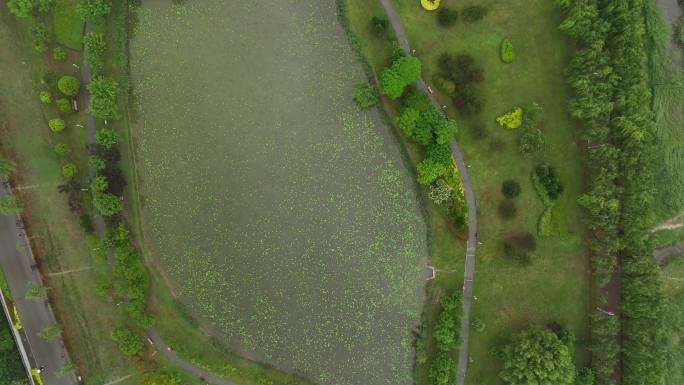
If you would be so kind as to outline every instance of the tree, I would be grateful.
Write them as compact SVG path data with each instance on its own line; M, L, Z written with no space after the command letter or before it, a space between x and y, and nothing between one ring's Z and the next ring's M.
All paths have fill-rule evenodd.
M78 171L76 165L72 163L66 163L62 168L62 175L67 178L72 178L76 175Z
M410 85L416 81L420 77L422 66L420 61L417 57L413 56L405 56L396 60L392 65L392 66L404 83L404 86Z
M0 215L15 214L21 213L22 209L18 201L14 195L0 197Z
M61 335L62 333L62 327L57 324L53 324L55 325L50 325L44 326L40 332L37 334L42 338L47 340L51 340Z
M391 67L382 71L380 78L380 89L382 94L388 97L393 100L399 98L402 94L406 85L403 81L400 75Z
M12 14L19 18L26 18L31 17L33 9L35 5L35 0L7 0L7 6Z
M420 119L420 112L414 108L408 107L403 107L400 112L394 119L394 123L402 130L407 137L414 139L417 121Z
M61 93L67 96L73 96L77 95L80 87L80 83L78 79L72 76L66 75L61 77L58 81L57 86Z
M108 186L108 182L106 177L102 175L97 175L99 176L94 177L92 182L91 183L91 191L96 192L103 192L107 190Z
M144 345L143 341L133 331L128 328L124 326L121 326L116 328L111 331L110 336L114 341L118 343L120 349L124 354L132 356L138 353L143 349Z
M401 56L395 60L390 67L382 71L380 78L380 92L391 99L396 99L400 97L406 87L417 80L420 76L422 66L420 60L412 56Z
M510 199L518 197L521 191L519 183L512 179L508 179L503 182L501 192L505 197Z
M55 133L63 131L65 128L65 122L63 119L59 118L54 118L49 120L48 125L51 131L55 132Z
M55 153L59 156L62 157L69 155L70 151L70 149L68 145L63 143L57 143L59 144L55 144L53 148Z
M377 36L379 36L383 34L387 30L388 24L389 24L387 19L386 18L382 18L375 16L374 15L371 19L370 24L370 28L373 33Z
M440 123L436 125L434 133L435 133L435 141L439 144L444 144L449 143L456 133L458 128L456 123L453 119L442 119Z
M93 169L96 173L101 171L105 169L106 167L106 161L103 159L95 155L91 155L88 159L88 163L89 167Z
M112 148L113 145L117 143L119 138L118 135L114 130L106 128L101 128L96 131L96 136L95 138L96 144L107 150Z
M453 190L445 180L439 178L436 182L430 185L430 190L428 196L435 204L439 205L443 203L448 202L451 198L453 194Z
M437 348L441 350L448 351L456 347L459 342L460 344L460 336L456 333L460 331L456 324L457 321L454 318L448 311L442 311L435 327L433 336L437 344Z
M85 61L90 67L93 74L99 73L102 71L104 64L102 57L105 47L105 41L102 33L94 32L89 32L84 39L84 51Z
M429 158L425 158L424 160L420 162L417 166L417 170L418 174L417 178L419 183L423 185L428 185L435 181L438 178L446 173L446 168L443 164L439 163L434 160Z
M52 101L52 97L49 91L45 90L44 90L39 93L39 98L42 103L46 104L50 104Z
M443 27L449 27L455 24L458 19L458 11L455 10L446 6L443 6L438 13L437 18L438 24Z
M26 299L31 300L43 299L47 297L47 291L50 290L46 287L38 285L30 280L27 285L25 296Z
M102 192L93 194L93 204L100 214L104 216L111 216L117 214L123 210L123 203L119 197L110 193L106 192Z
M41 22L34 21L30 31L34 46L35 49L40 53L46 52L48 45L52 39L50 32L45 24Z
M1 156L0 157L0 177L7 177L16 170L16 164L12 161Z
M406 108L412 108L416 110L421 113L429 110L434 108L428 94L422 91L413 91L406 95L403 101L403 106Z
M177 374L173 374L162 372L148 372L142 376L140 381L140 385L180 385L180 379Z
M550 199L554 200L558 198L564 189L562 184L557 176L553 167L546 163L539 166L535 167L534 172L534 176L538 181L541 185Z
M71 105L67 99L65 98L60 98L55 101L56 107L58 111L64 114L72 112L71 111Z
M118 91L118 84L110 77L99 76L92 78L87 87L87 88L91 96L89 110L95 118L105 119L117 116L116 96Z
M353 98L360 107L365 109L376 105L378 101L378 97L376 89L371 85L366 83L362 83L357 86L353 94Z
M107 15L111 10L111 0L79 0L76 6L76 13L81 19L86 21L95 19L99 17Z
M567 346L561 342L552 331L536 327L513 335L509 343L501 349L501 356L504 361L500 376L506 384L515 385L527 385L531 384L546 385L572 385L575 378L575 368Z
M442 351L438 351L433 360L429 373L429 377L430 385L450 385L456 383L456 364L453 360L448 352Z
M50 11L54 7L55 1L56 0L37 0L38 8L39 12L45 12Z

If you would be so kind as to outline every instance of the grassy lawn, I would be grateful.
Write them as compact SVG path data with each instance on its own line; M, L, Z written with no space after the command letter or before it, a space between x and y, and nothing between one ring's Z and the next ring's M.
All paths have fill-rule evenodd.
M119 308L94 294L95 282L100 274L107 274L107 268L103 258L92 250L96 246L86 241L88 236L80 225L79 217L69 211L65 195L58 193L57 186L63 182L60 174L61 162L53 152L52 145L57 142L68 143L72 149L72 158L80 170L85 170L85 131L74 124L84 121L82 114L73 114L67 120L67 129L59 134L52 134L47 128L46 120L57 115L54 107L40 104L37 95L45 86L40 84L41 77L48 69L47 56L40 56L19 36L28 37L23 24L19 25L4 7L0 12L2 19L0 27L0 81L3 85L0 94L2 141L3 151L19 162L16 182L26 208L24 214L45 281L51 288L51 297L57 317L64 328L64 334L71 357L80 369L79 374L87 378L99 378L104 382L108 379L121 377L135 371L130 363L124 358L115 344L109 337L109 331L124 317ZM74 69L70 63L81 61L80 57L71 55L70 60L60 66L50 62L54 72L71 74ZM85 267L91 269L57 275L49 275Z
M660 230L654 233L653 234L653 241L656 247L670 246L684 239L684 228L679 228L675 229L668 229Z
M75 10L76 0L58 0L55 5L53 12L53 25L57 43L61 44L74 50L80 51L82 48L82 40L84 28L84 22L76 15Z
M468 165L478 201L478 232L482 245L478 246L474 292L473 315L481 318L487 324L484 333L471 335L471 359L466 384L498 384L499 363L490 356L490 350L512 332L530 325L557 322L570 328L580 340L576 361L586 365L588 357L582 342L587 336L587 316L589 308L589 262L582 240L583 230L576 198L582 188L580 151L575 138L576 124L566 112L569 91L564 83L563 72L569 56L569 44L556 28L562 16L550 1L483 1L478 3L489 7L490 13L481 21L472 24L461 21L448 30L438 27L435 14L423 11L416 0L395 0L396 5L409 35L409 41L423 63L423 76L429 84L438 70L437 59L442 53L469 54L484 71L485 81L477 85L485 104L478 116L462 117L452 108L450 100L443 95L437 96L448 108L448 113L459 121L461 128L457 136ZM552 214L555 235L538 241L531 265L523 267L503 257L501 241L511 235L526 231L536 234L536 226L543 207L532 186L530 178L534 162L521 156L518 150L518 131L499 128L494 118L518 105L528 105L536 101L544 110L542 128L547 142L544 154L536 159L547 161L556 168L565 189ZM378 1L367 2L347 0L350 9L365 10L363 14L349 11L354 31L361 37L363 49L373 63L385 63L389 48L368 32L368 23L373 15L383 15ZM504 221L498 217L498 205L503 198L500 192L502 182L510 177L522 185L522 194L516 199L518 214L513 221ZM459 281L451 287L460 285L463 257L443 258L442 254L454 244L446 241L447 248L436 248L432 256L436 268L459 270L452 279ZM513 42L518 58L511 64L503 64L499 57L499 46L504 36ZM446 1L441 3L459 10L476 2ZM417 383L425 383L427 371L418 367ZM476 126L485 126L486 135L473 135Z

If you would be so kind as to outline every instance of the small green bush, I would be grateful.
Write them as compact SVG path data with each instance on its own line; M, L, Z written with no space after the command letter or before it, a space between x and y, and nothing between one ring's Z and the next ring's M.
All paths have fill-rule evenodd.
M536 128L531 128L529 129L525 129L520 138L519 145L519 149L522 155L528 158L543 151L545 143L545 139L544 135L540 129ZM528 120L527 118L524 120Z
M93 204L100 214L106 217L112 216L119 213L123 210L123 203L119 197L110 193L106 192L102 192L93 194Z
M514 49L512 43L509 39L504 38L501 43L500 52L501 60L505 63L512 63L515 58L515 54Z
M110 336L114 341L118 343L120 349L124 354L132 356L140 352L144 347L144 343L139 336L135 334L132 330L124 326L115 328L111 331Z
M114 130L106 128L102 128L97 130L95 140L96 144L105 149L111 149L113 145L117 143L119 139L118 134Z
M72 163L66 163L62 168L62 175L67 178L71 178L75 176L76 175L78 170L77 169L76 165Z
M106 191L108 187L108 182L106 177L102 175L97 175L99 176L94 177L92 181L90 186L93 193L97 193Z
M49 91L45 90L44 90L40 92L39 97L40 101L45 104L48 104L52 103L52 97Z
M359 84L354 91L353 98L358 105L362 108L366 109L372 107L378 103L378 95L375 87L369 84L365 83L366 84Z
M46 52L51 41L52 37L47 27L44 23L40 22L35 22L30 31L34 47L38 52L42 53Z
M68 145L63 143L59 143L54 145L53 149L56 154L61 157L63 157L69 155L70 151L70 149Z
M535 166L534 173L538 178L546 193L551 200L557 199L564 190L563 186L557 176L554 168L546 163L536 167Z
M67 96L75 96L78 92L80 87L80 83L78 79L72 76L66 75L61 77L58 81L57 86L61 93Z
M498 123L502 126L510 129L514 129L518 128L522 125L523 121L523 111L521 107L517 106L513 110L507 113L496 118L497 123Z
M65 98L60 98L55 101L56 105L58 111L62 113L70 113L71 111L71 105L67 99Z
M479 333L480 333L484 330L486 326L484 322L483 322L481 318L476 316L477 317L474 317L471 323L473 330Z
M60 62L66 60L66 52L60 47L55 47L52 52L53 59Z
M553 205L551 205L546 207L540 216L538 223L537 229L539 237L548 237L553 235L552 215Z
M105 169L106 167L106 161L103 159L95 155L91 155L88 159L88 163L89 167L93 169L96 173L101 171Z
M458 11L457 11L446 6L443 6L439 11L437 15L437 20L439 25L443 27L449 27L455 24L458 19Z
M518 197L521 191L521 187L520 187L519 183L514 180L509 179L503 182L501 191L503 195L507 198L511 198L510 199Z
M55 133L63 131L65 128L65 122L63 119L59 118L54 118L49 120L48 125L51 131L55 132Z
M469 6L464 9L461 14L464 21L469 22L475 22L480 20L484 18L488 12L488 9L483 6L475 5L473 6Z

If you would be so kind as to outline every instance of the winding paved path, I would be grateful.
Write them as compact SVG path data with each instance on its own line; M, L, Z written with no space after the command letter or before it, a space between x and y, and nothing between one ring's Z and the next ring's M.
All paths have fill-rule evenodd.
M462 319L462 337L463 343L459 351L458 369L457 373L459 385L463 385L469 357L468 350L470 319L472 300L472 290L477 240L477 219L476 215L477 204L473 190L462 155L455 138L451 140L450 145L453 156L456 161L468 205L468 236L464 280L464 296L463 307L464 315ZM408 38L399 16L391 0L381 0L395 33L400 46L407 54L411 54ZM422 78L416 81L417 88L427 93L430 97L432 103L439 112L443 110L433 94L429 92L425 83Z
M238 384L220 377L179 357L176 352L169 349L154 328L149 328L144 330L159 353L179 367L205 381L218 385L238 385ZM96 131L94 118L91 113L86 110L86 118L87 144L89 148L95 146L95 135ZM106 226L103 218L98 213L94 213L94 225L96 233L100 238L106 237ZM90 67L84 62L81 68L81 73L82 81L84 85L88 83L90 78ZM82 108L87 108L90 98L86 88L83 86L82 99L83 103ZM107 250L107 258L110 268L115 260L112 250ZM85 26L85 34L89 33L92 29L92 24L88 21Z

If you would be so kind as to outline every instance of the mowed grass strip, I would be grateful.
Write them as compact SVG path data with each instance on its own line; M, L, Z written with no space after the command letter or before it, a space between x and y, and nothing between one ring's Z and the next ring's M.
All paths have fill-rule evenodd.
M436 13L425 12L415 0L394 0L413 47L423 63L423 77L430 85L438 71L438 58L442 53L469 54L484 71L484 81L476 86L484 100L482 111L474 116L460 116L452 106L451 100L438 92L437 97L460 123L458 139L465 156L478 201L478 234L482 244L478 246L475 279L473 316L482 319L486 325L483 333L471 332L471 359L466 384L501 384L498 374L500 364L490 353L491 349L504 341L508 335L532 324L544 325L555 322L567 327L577 335L579 343L575 359L580 366L587 363L588 355L582 342L587 336L587 317L589 305L589 264L583 241L582 215L576 203L577 196L582 190L580 149L575 134L578 127L565 110L569 96L563 74L569 55L568 42L557 30L561 14L550 1L498 1L466 2L446 0L441 5L461 11L468 5L485 5L490 11L481 22L468 23L460 19L447 30L437 24ZM546 150L535 162L546 161L555 167L565 188L552 213L554 236L539 240L530 265L523 267L503 256L502 240L512 235L529 232L536 236L538 222L543 206L533 190L530 177L535 161L522 157L518 149L519 131L505 130L497 125L495 118L518 105L526 106L536 101L544 110L544 118L540 126L546 138ZM373 16L387 17L381 12L379 1L364 2L347 0L348 8L365 10L365 14L349 13L355 32L360 36L362 47L373 63L383 63L392 47L370 33L368 24ZM505 179L515 179L522 187L522 194L516 199L517 217L508 222L498 216L498 205L502 201L501 184ZM443 252L437 247L431 257L436 268L460 271L464 267L455 263L459 258L442 258ZM450 281L445 275L429 287L428 302L434 294L438 284L441 289L457 289L463 274L454 273ZM499 56L501 40L505 38L512 40L517 56L512 64L503 64ZM427 384L427 368L418 365L416 381L420 384ZM435 301L435 306L427 308L428 331L431 317L439 309Z
M82 49L82 41L84 29L84 21L79 18L75 11L76 0L58 0L55 5L53 11L53 23L54 31L57 43L61 44L69 48L79 51Z

